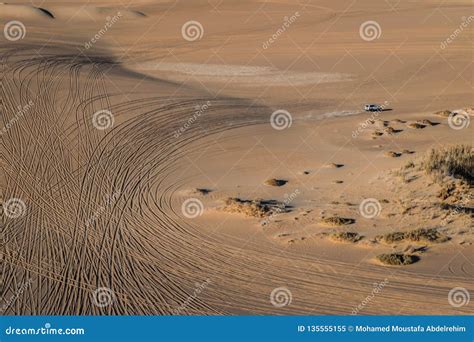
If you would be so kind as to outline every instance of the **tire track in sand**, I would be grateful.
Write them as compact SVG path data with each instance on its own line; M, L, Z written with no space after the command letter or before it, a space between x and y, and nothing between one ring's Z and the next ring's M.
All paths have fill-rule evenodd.
M110 95L107 89L115 89L104 76L104 70L112 68L109 78L114 76L114 61L101 56L87 59L71 54L50 55L26 59L27 52L18 55L8 51L1 59L9 74L2 87L4 125L14 118L16 108L34 96L34 106L2 136L2 162L6 176L4 198L17 197L26 200L28 211L24 217L14 220L6 219L1 235L12 238L1 245L3 303L26 282L32 283L4 312L11 314L169 314L284 313L291 314L320 313L347 314L370 292L373 282L383 280L387 273L383 267L358 266L273 251L262 253L254 246L239 246L205 234L180 213L180 197L177 192L185 185L184 180L176 181L175 172L186 166L186 155L209 145L209 137L268 121L268 109L239 99L227 98L209 99L213 106L177 140L172 134L192 115L195 106L208 101L206 97L176 92L174 97L166 95L128 98L119 92ZM384 312L390 304L407 305L406 313L417 313L427 302L437 312L446 312L445 296L451 284L449 279L438 278L436 284L426 285L426 277L398 271L396 277L366 312ZM293 293L293 304L284 308L274 308L268 299L271 289L286 283ZM101 132L93 127L91 119L94 112L107 108L114 114L115 126ZM116 299L111 305L100 307L93 304L93 292L101 286L113 290ZM341 274L356 273L358 283L340 282ZM204 292L195 297L196 283L202 284L210 280ZM410 290L409 298L402 294ZM164 86L156 79L157 87Z

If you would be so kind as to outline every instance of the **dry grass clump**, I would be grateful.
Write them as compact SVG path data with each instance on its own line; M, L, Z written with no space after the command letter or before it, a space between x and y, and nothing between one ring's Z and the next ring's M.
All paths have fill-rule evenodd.
M387 127L389 125L389 121L384 120L380 119L376 119L374 122L374 124L377 124L377 126L382 127Z
M337 241L354 243L357 242L362 239L362 236L355 232L339 232L331 235L331 237L332 239Z
M407 265L412 264L418 261L419 257L414 255L399 253L390 253L386 254L382 254L377 256L377 259L382 263L386 265Z
M442 185L442 186L437 195L439 199L445 200L452 196L456 191L456 184L453 182L449 182L447 183Z
M289 181L285 180L272 178L265 181L265 184L271 186L282 186L284 185Z
M344 164L329 163L329 164L324 165L328 168L340 168L344 166Z
M210 193L211 192L213 191L211 189L203 188L196 188L194 191L194 193L202 195L206 195Z
M410 123L407 125L409 128L418 129L422 129L426 127L426 125L415 122L416 123Z
M402 156L400 155L402 154L397 152L391 151L386 151L385 153L384 151L384 155L388 157L392 157L393 158Z
M244 214L248 216L262 218L270 215L276 213L288 212L288 207L284 204L280 202L273 200L245 200L238 198L227 198L225 201L225 205L221 210L232 213L240 213Z
M340 226L347 225L355 223L355 220L350 218L344 218L336 216L332 216L332 217L323 218L321 221L323 224L331 226Z
M446 236L438 232L434 227L429 229L423 228L418 229L406 232L394 232L383 235L383 240L388 243L395 243L403 241L424 242L428 242L439 243L447 241L448 239Z
M418 242L443 242L447 241L447 237L444 235L438 232L437 229L433 228L428 229L424 228L420 228L420 229L413 230L405 233L405 239L408 240Z
M383 240L388 243L393 243L403 241L405 237L405 233L403 232L391 232L393 233L388 233L383 236Z
M452 112L449 110L441 110L443 111L439 111L435 113L437 115L443 117L448 117L450 116Z
M439 206L442 210L446 210L449 211L451 218L449 219L448 217L448 223L454 219L454 216L460 214L465 214L469 216L470 218L474 218L474 209L464 204L460 204L459 205L459 200L457 200L458 203L454 204L450 204L445 202L439 204ZM465 203L466 199L467 198L463 198L461 203ZM455 214L455 215L451 215L451 214Z
M382 134L384 133L377 130L373 132L372 131L372 136L376 137L384 135Z
M384 129L384 132L390 135L392 135L396 133L402 132L404 130L398 129L394 129L393 127L389 126Z
M406 123L406 121L398 119L395 119L390 122L399 123Z
M439 191L437 195L440 199L444 201L448 200L448 202L461 204L466 202L472 195L472 185L467 184L466 182L461 181L453 182L443 182Z
M450 176L464 180L470 184L474 184L474 148L469 145L456 145L447 148L437 149L438 150L432 149L423 162L423 166L426 173L434 175L437 180L442 180L443 177Z
M417 123L419 123L423 125L430 126L434 126L439 124L439 123L431 121L427 119L422 119L424 120L418 120Z

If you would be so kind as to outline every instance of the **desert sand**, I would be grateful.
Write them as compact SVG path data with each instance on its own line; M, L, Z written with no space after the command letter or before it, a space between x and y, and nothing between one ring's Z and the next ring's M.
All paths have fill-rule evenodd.
M474 247L472 185L473 131L473 12L472 1L307 1L130 1L44 1L0 3L2 83L1 195L0 306L2 314L62 315L121 314L195 315L286 314L473 314ZM468 173L460 179L428 169L429 151L464 145ZM384 110L371 113L363 110L365 103L379 103Z

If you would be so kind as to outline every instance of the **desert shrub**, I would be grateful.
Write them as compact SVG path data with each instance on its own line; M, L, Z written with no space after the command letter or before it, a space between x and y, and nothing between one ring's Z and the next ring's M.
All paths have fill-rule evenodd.
M472 146L468 145L456 145L450 147L439 149L432 149L426 157L423 163L424 170L429 174L434 175L436 179L441 180L443 177L450 176L464 180L473 185L474 177L474 150Z
M354 243L362 239L362 236L355 232L339 232L331 235L331 238L337 241L347 242L351 242Z
M382 254L377 256L377 259L382 263L386 265L407 265L412 264L419 260L419 257L413 255L398 253L390 253L386 254Z
M436 115L444 117L449 117L449 114L450 116L452 112L449 110L441 110L443 111L439 111L435 113Z
M415 167L415 163L413 161L409 161L404 165L404 169L408 169L413 168Z
M437 229L433 228L421 228L405 232L394 232L388 233L383 236L383 240L388 243L394 243L403 241L426 242L444 242L448 240L446 236L437 231Z
M401 232L394 232L383 235L383 239L386 241L384 242L391 243L398 242L404 240L405 236L405 233Z
M409 128L418 129L422 129L426 127L426 125L418 123L414 122L416 123L410 123L407 125Z
M393 158L402 156L401 155L401 153L392 151L388 151L384 152L384 155L388 157L392 157Z
M221 210L232 213L240 213L248 216L261 218L275 214L287 212L290 209L285 204L274 200L263 200L259 199L255 200L246 200L238 198L227 198L225 201L225 205Z
M433 228L428 229L424 228L420 228L415 230L409 231L405 233L405 238L406 240L415 241L438 242L442 242L446 241L447 237L437 231L437 229Z
M286 184L287 182L288 181L284 180L272 178L265 181L265 184L271 186L282 186Z
M350 218L345 218L337 216L334 216L330 217L324 218L320 221L324 224L332 226L340 226L347 225L355 223L355 220Z

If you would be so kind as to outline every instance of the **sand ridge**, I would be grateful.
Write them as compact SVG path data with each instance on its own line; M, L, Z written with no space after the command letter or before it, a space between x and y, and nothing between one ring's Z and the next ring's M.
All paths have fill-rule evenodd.
M135 10L122 7L108 7L86 6L62 5L53 4L52 6L44 7L38 7L31 5L25 5L5 3L0 3L0 17L4 19L34 19L38 20L45 19L56 19L60 21L66 21L70 22L79 21L97 22L105 17L111 16L119 14L122 18L138 20L142 18L146 18L146 14L138 10Z

